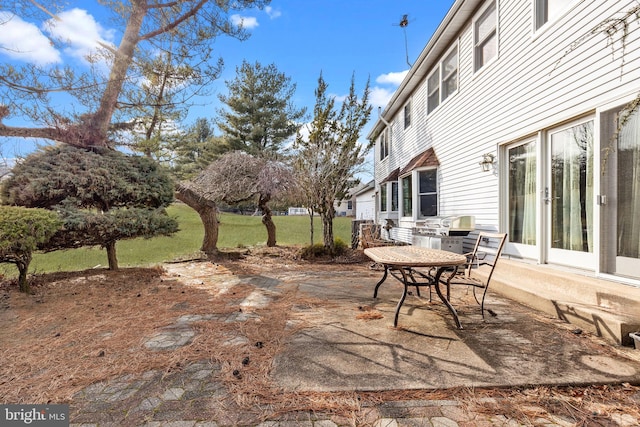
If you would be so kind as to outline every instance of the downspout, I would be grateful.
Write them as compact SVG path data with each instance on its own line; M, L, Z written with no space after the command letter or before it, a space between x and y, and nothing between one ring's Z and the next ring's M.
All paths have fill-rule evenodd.
M379 204L378 191L374 191L375 203L375 223L378 224L380 220L379 215ZM391 124L385 120L381 113L381 108L379 105L378 110L378 114L379 118L383 123L386 127L391 128ZM374 168L375 166L375 159L374 161ZM374 171L374 178L375 176L375 169ZM375 158L375 152L374 154L374 160Z

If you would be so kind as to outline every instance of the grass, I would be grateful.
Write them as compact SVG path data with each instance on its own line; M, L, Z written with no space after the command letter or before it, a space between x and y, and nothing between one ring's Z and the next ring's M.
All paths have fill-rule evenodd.
M172 237L158 237L150 239L136 239L120 241L116 246L119 267L151 266L175 259L187 257L198 253L203 237L203 226L197 213L186 205L178 203L167 208L169 215L176 217L181 230ZM36 253L30 266L29 273L46 273L60 271L76 271L99 267L105 268L108 264L105 250L99 248L82 248L53 252L45 254ZM259 216L225 214L221 215L218 244L218 249L223 249L264 245L266 241L266 230ZM309 216L277 216L273 218L277 231L277 244L283 246L304 246L309 244ZM349 244L351 237L351 218L339 217L334 219L334 236ZM322 242L322 231L320 217L314 218L314 242ZM17 275L17 269L11 264L0 264L0 273L12 277Z

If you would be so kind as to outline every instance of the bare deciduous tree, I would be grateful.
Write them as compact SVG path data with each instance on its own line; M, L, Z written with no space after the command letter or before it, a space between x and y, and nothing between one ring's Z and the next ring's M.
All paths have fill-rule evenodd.
M299 180L307 180L305 193L307 201L307 205L319 213L323 223L323 240L325 248L331 253L335 252L333 233L333 219L335 215L334 201L343 199L358 182L353 179L364 163L366 153L371 149L370 145L361 145L358 141L361 131L369 119L372 107L368 104L369 90L368 80L362 98L357 97L355 86L355 78L352 77L349 93L339 110L335 108L335 99L327 95L328 86L321 75L318 80L313 120L309 126L309 137L305 138L299 133L296 139L297 154L295 163Z

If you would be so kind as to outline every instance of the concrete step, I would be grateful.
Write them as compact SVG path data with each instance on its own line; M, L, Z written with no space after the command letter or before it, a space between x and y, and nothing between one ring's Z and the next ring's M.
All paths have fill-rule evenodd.
M490 289L518 302L560 318L584 330L595 334L613 343L633 346L633 339L628 336L630 332L640 331L640 288L625 284L589 276L587 272L571 271L547 265L536 265L508 259L501 259L495 270Z

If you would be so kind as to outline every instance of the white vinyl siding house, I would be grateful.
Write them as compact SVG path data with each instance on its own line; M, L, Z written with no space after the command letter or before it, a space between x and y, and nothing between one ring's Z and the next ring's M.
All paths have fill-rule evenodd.
M640 185L625 185L625 181L640 182L640 161L629 160L640 156L640 118L633 117L624 128L617 147L607 151L616 128L615 113L638 94L640 87L640 23L634 22L627 30L624 53L618 37L612 45L605 34L594 34L572 48L574 42L609 17L619 17L638 5L634 0L606 0L591 2L571 0L457 0L426 46L368 136L379 144L388 126L394 124L393 142L382 161L377 155L374 169L377 192L384 184L387 210L376 212L379 223L392 218L396 225L391 231L392 238L411 242L411 230L426 212L436 212L438 216L475 215L476 228L510 233L505 254L535 262L570 266L640 284L640 221L631 219L633 209L640 209ZM431 165L404 170L412 159L431 149L435 156ZM399 206L397 212L390 208L392 181L399 189ZM420 175L430 173L431 192L419 188ZM496 160L485 173L479 164L488 153ZM411 126L405 129L406 106L410 104ZM420 206L428 200L436 200L429 211ZM397 169L402 173L390 180ZM623 195L631 201L619 200Z

